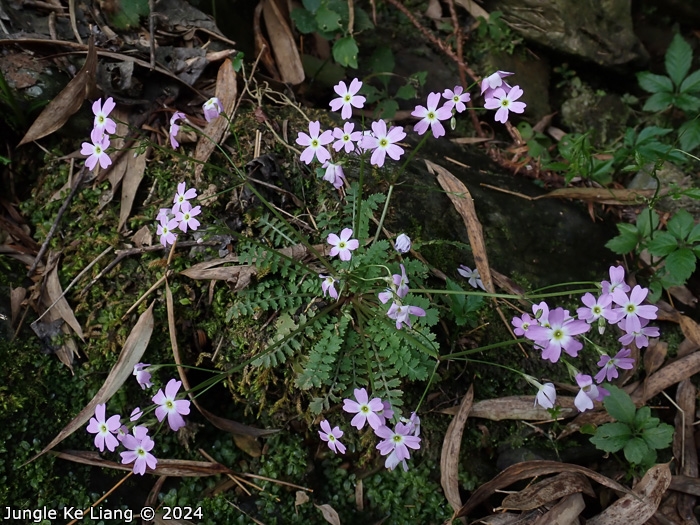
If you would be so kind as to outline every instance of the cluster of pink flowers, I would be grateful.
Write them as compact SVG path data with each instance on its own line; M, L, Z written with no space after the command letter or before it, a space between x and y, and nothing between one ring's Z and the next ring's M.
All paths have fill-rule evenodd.
M94 102L92 106L92 110L94 115L93 128L90 135L91 142L82 142L81 155L89 155L85 162L88 169L93 170L98 163L104 169L111 165L112 161L106 151L110 144L109 135L116 133L116 123L109 116L116 106L112 97L108 97L103 104L101 98Z
M362 429L367 423L382 440L376 447L382 456L386 456L385 467L392 471L400 462L406 472L408 468L406 460L410 458L409 448L416 450L420 448L420 419L414 411L409 419L401 418L396 424L393 430L387 425L387 421L394 417L394 412L389 403L377 397L370 399L366 390L363 388L354 390L355 399L344 399L343 410L351 414L355 414L350 424L358 430ZM320 438L327 443L330 449L337 454L345 454L346 448L339 440L345 433L337 426L332 429L328 420L322 420L321 425Z
M590 293L584 294L581 299L585 306L577 309L576 319L561 307L551 310L545 301L533 306L533 318L527 313L512 319L515 334L531 340L542 353L542 358L557 363L563 352L572 357L576 358L583 345L576 337L589 331L594 322L602 334L607 324L615 325L624 333L618 340L623 346L614 357L602 353L598 365L600 369L594 377L576 371L575 378L580 389L575 401L576 406L581 412L593 408L593 401L601 401L609 392L599 384L618 378L618 369L632 369L634 365L629 345L633 343L639 348L649 346L648 337L659 337L659 328L647 326L650 320L656 319L657 306L642 304L649 290L638 285L631 290L625 282L625 269L619 266L609 268L610 280L600 282L601 294L597 297ZM541 385L537 383L539 391L535 402L546 408L553 407L556 396L552 383Z
M197 193L195 188L191 188L187 189L185 181L178 184L178 189L173 201L173 208L161 208L156 218L159 223L157 230L157 234L160 238L161 244L166 247L173 244L176 238L175 230L178 229L185 233L189 230L195 231L201 224L195 217L201 213L201 206L195 206L193 207L189 201L197 197Z
M114 452L120 444L127 450L120 453L122 464L133 464L133 473L143 475L147 468L155 469L157 465L157 459L151 452L155 444L153 440L148 434L149 430L146 425L134 425L130 434L127 426L121 424L121 416L117 414L106 418L106 404L98 404L87 428L88 433L95 434L94 445L100 452L104 452L105 445L110 452ZM186 426L183 415L188 415L190 411L190 401L176 398L181 385L180 381L171 378L165 388L165 393L161 388L152 398L155 408L156 419L161 422L167 417L170 428L174 431ZM152 386L148 370L149 364L139 363L134 368L133 372L143 389ZM140 419L144 412L137 406L132 412L129 419L132 423Z

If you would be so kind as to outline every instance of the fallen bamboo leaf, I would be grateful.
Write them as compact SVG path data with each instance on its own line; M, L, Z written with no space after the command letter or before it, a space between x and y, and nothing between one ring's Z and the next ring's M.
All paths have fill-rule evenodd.
M474 259L482 281L487 292L494 293L494 288L484 241L482 227L475 210L473 199L467 187L458 179L446 169L428 160L424 160L429 171L436 175L438 182L448 196L465 223Z
M276 433L278 429L259 429L242 424L235 421L217 416L202 407L196 398L190 392L191 388L183 367L178 348L176 334L176 327L174 313L174 306L172 294L166 279L166 302L169 332L174 359L177 366L179 375L184 389L188 394L193 405L198 409L200 413L216 427L232 434L237 434L258 437Z
M544 514L537 518L532 525L567 525L579 523L579 516L585 508L585 504L583 498L580 493L575 493L568 496L563 499Z
M450 139L453 143L462 145L469 144L476 144L486 142L494 139L485 137L484 137L462 137L458 138Z
M134 367L140 360L150 340L154 325L153 312L153 303L139 318L125 342L119 357L102 386L92 399L71 422L62 429L59 433L44 449L24 464L31 462L51 449L87 422L94 414L96 406L107 402L117 391L133 372Z
M145 151L135 156L129 152L126 155L128 160L126 174L123 180L121 192L120 211L119 221L117 230L121 231L130 215L138 188L145 174L146 162L151 150L148 147Z
M230 469L219 463L173 459L159 459L155 470L148 469L148 473L153 475L179 477L197 477L218 475L222 474L233 473ZM126 465L105 459L97 452L91 451L84 451L67 450L58 452L52 452L56 457L78 463L94 466L118 470L129 471L133 471L133 465Z
M235 283L234 287L234 291L239 291L245 289L250 283L252 279L257 273L257 267L249 265L239 265L237 266L230 266L214 268L199 268L191 267L181 272L181 274L196 280L221 280Z
M668 343L657 340L655 342L651 342L644 353L644 369L647 375L650 375L657 371L665 361L668 347Z
M630 396L637 406L640 406L667 388L680 382L700 372L700 352L696 352L673 362L668 364L655 373L646 378L641 385L640 384Z
M586 525L643 525L656 512L662 497L671 483L671 474L668 464L659 464L650 468L644 476L634 488L632 492L622 497L598 515L588 520Z
M71 308L68 304L64 296L58 276L58 258L60 254L54 254L50 253L48 257L50 270L46 277L45 290L46 296L42 301L44 307L50 310L47 316L47 321L53 321L51 314L57 315L65 321L70 326L80 339L84 341L84 335L82 329Z
M700 497L700 480L699 478L682 475L676 475L672 477L669 489L675 491L693 495Z
M50 134L61 128L73 114L78 111L89 94L94 89L97 60L97 55L94 43L94 36L90 35L87 55L84 65L76 75L50 103L43 109L41 113L32 124L22 139L18 146L37 140Z
M271 47L268 41L263 34L260 23L263 7L263 2L259 2L255 8L253 22L253 28L255 48L255 53L259 60L267 70L271 77L278 81L282 79L276 66L275 61L271 53Z
M230 124L234 119L237 96L237 80L236 73L231 60L226 58L218 69L215 94L222 106L226 118L222 117L214 119L206 125L201 136L196 145L194 157L196 164L194 170L196 184L201 184L201 175L205 164L219 144L226 140Z
M11 325L16 328L23 302L26 297L27 292L26 288L20 287L15 288L11 288L10 291L11 313Z
M538 421L551 420L551 415L547 410L534 404L535 396L510 396L506 397L479 401L473 404L469 417L487 419L495 421L510 420L521 420ZM560 408L559 417L564 418L576 415L578 411L574 406L574 398L565 396L557 396L557 404ZM458 412L459 407L451 407L440 411L440 413L454 415Z
M562 463L554 461L537 460L518 463L507 468L501 472L490 481L482 485L473 492L467 503L454 514L452 519L466 516L492 495L495 491L507 487L520 480L544 475L563 472L574 472L582 474L604 486L628 494L630 490L617 482L592 470L573 464Z
M118 106L110 113L117 124L117 128L114 136L110 139L113 150L117 152L112 159L113 163L106 175L106 179L110 182L110 187L112 195L116 194L118 188L127 172L129 163L130 151L125 150L126 141L125 139L130 131L128 123L129 119L129 114L125 108Z
M262 448L260 444L255 437L249 435L237 434L233 434L234 444L240 449L250 456L256 458L262 456Z
M464 428L466 422L473 403L473 383L462 400L457 414L450 423L446 432L443 442L440 464L440 473L441 485L447 499L455 512L462 506L461 498L459 492L459 480L458 475L459 455Z
M562 472L562 473L535 483L516 493L508 495L501 504L500 508L507 510L531 510L541 507L564 497L577 493L584 493L595 498L595 494L587 478L580 473L570 472Z
M301 59L296 42L286 18L275 0L263 0L263 15L273 54L275 58L275 62L280 74L282 82L294 85L304 82L305 75Z
M612 205L626 205L632 203L637 203L649 198L654 195L655 190L645 190L583 187L571 187L557 189L533 198L535 200L550 198L567 198Z
M679 473L686 476L697 478L699 473L698 462L698 455L694 437L694 422L696 410L697 389L690 379L685 379L679 383L676 394L676 402L679 408L675 421L676 430L673 441L673 453L675 458L680 459ZM676 511L686 523L691 523L694 518L695 497L687 494L679 494L676 505Z
M321 510L324 519L329 523L333 525L341 525L340 519L338 514L329 504L317 505L315 503L315 507Z
M490 17L489 13L473 0L455 0L455 3L460 6L467 10L472 17L477 21L479 17L483 17L488 23Z

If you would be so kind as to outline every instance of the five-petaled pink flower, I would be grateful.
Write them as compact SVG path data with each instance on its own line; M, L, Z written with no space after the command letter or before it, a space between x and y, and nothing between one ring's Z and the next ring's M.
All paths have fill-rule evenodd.
M385 463L385 467L392 470L399 462L410 458L408 448L415 449L419 449L421 438L417 436L411 435L411 427L402 423L397 423L394 432L385 425L375 430L375 434L379 437L384 439L375 447L380 451L381 455L389 455L395 451L395 457L390 461L388 457Z
M91 418L87 428L87 432L95 434L94 444L102 453L106 444L109 451L114 451L119 443L117 439L113 434L117 432L120 427L120 415L112 415L109 419L105 420L105 404L98 404L95 409L95 417Z
M404 323L411 328L412 325L408 314L420 317L424 317L426 314L425 310L416 306L406 305L402 305L399 301L394 301L387 313L388 317L396 321L396 328L400 330Z
M139 363L134 366L133 373L139 385L144 389L152 387L151 379L151 375L148 371L149 364L143 363Z
M414 131L422 136L430 126L435 139L445 135L445 127L439 122L450 118L452 114L451 107L446 104L439 108L437 107L441 100L440 93L429 93L427 100L427 108L419 105L415 108L411 115L421 119L419 122L414 125Z
M157 227L157 235L160 236L160 243L165 247L174 244L176 237L174 230L179 226L179 222L176 218L168 219L166 218L161 220L160 224Z
M344 125L343 129L336 127L333 131L333 136L336 140L333 144L334 151L339 151L344 148L346 153L350 153L354 151L356 146L356 143L360 141L362 137L362 131L354 131L354 123L346 122Z
M113 163L106 151L110 144L109 137L100 129L94 128L91 133L91 139L92 143L87 142L83 142L81 152L82 155L89 155L85 163L88 169L91 170L95 168L98 162L103 169L105 169Z
M625 323L624 328L627 333L641 332L641 325L640 318L647 319L656 319L658 307L652 305L641 305L648 293L648 289L637 285L632 290L629 297L619 286L613 290L612 295L613 301L621 307L614 310Z
M444 104L451 109L449 110L455 109L458 114L466 110L466 102L470 101L470 93L466 92L463 92L463 87L458 85L453 90L445 89L442 95L448 101Z
M366 150L374 149L371 156L370 163L379 167L383 166L387 154L394 160L398 160L404 152L403 148L396 144L400 140L404 139L406 135L402 127L392 127L387 131L386 121L380 120L372 123L372 134L364 135L361 142L361 147Z
M523 113L527 104L517 101L523 94L522 89L516 85L507 93L501 88L496 89L493 93L491 98L485 99L485 109L496 109L495 120L505 124L509 116L509 111L516 113Z
M94 122L93 129L98 130L102 133L114 134L116 131L116 123L112 119L107 117L116 106L111 96L105 100L104 105L101 98L94 102L92 106L92 110L94 115Z
M335 289L335 285L338 281L330 275L319 274L319 277L323 279L322 284L322 290L324 297L328 294L332 298L337 300L339 296L337 290Z
M634 340L634 344L640 349L649 345L648 337L658 337L660 334L659 327L647 326L649 322L649 319L640 318L640 330L631 332L627 330L628 323L626 319L622 319L618 325L622 329L627 332L617 340L626 346L631 344Z
M171 145L173 149L177 149L179 147L179 143L176 139L180 129L180 126L177 121L186 119L186 115L181 112L175 112L172 116L170 120L169 137Z
M532 324L537 324L537 322L531 318L529 314L525 313L520 317L512 317L511 323L514 327L513 333L517 336L523 336L527 331Z
M339 440L344 434L342 430L337 426L331 429L329 422L327 420L323 420L320 424L322 431L319 431L319 435L322 440L327 442L330 449L337 454L345 454L346 448Z
M343 186L345 179L344 173L341 164L337 164L330 161L326 161L322 167L326 169L323 179L329 182L337 189L341 188Z
M357 249L359 246L359 241L356 239L351 239L353 232L353 230L349 228L345 228L340 232L340 237L334 233L330 233L327 238L327 241L332 247L329 253L331 257L338 255L342 261L349 261L351 258L351 251Z
M334 90L339 97L330 101L330 106L333 111L337 111L342 108L341 117L345 120L349 119L352 115L352 107L360 108L364 107L365 97L357 94L363 83L356 78L351 81L349 88L347 87L344 81L340 81L334 88Z
M597 364L601 368L595 376L596 383L601 383L605 380L610 381L618 377L618 373L617 368L626 369L632 369L636 360L630 357L631 353L631 349L623 348L612 358L604 353Z
M180 428L185 426L186 424L182 415L188 415L190 411L190 402L184 399L178 400L175 399L178 391L182 383L172 378L166 386L164 395L162 388L158 392L152 399L158 406L155 411L158 421L162 421L167 416L170 427L174 432Z
M210 122L218 118L221 113L223 109L219 100L217 97L212 97L203 104L203 111L206 122Z
M319 162L323 163L331 159L330 153L325 146L333 141L333 135L331 131L327 130L320 134L320 121L314 121L309 123L309 134L302 132L298 132L298 137L295 143L307 147L300 156L300 160L308 165L312 162L315 156Z
M175 220L179 223L178 225L179 229L186 233L188 228L194 231L200 226L200 222L196 219L194 217L200 214L201 210L200 206L196 206L193 208L189 202L185 201L180 207L179 211L175 213Z
M576 357L579 350L583 347L582 343L574 338L573 336L587 332L591 327L585 321L571 319L563 308L557 308L549 313L549 327L539 326L530 326L527 332L524 334L526 338L535 341L537 345L543 347L542 358L549 360L554 363L558 361L562 350L571 356Z
M174 204L172 209L172 213L175 214L179 211L182 205L189 200L197 197L197 192L195 188L191 188L187 189L185 181L178 184L178 185L176 194L173 201Z
M502 88L506 93L510 91L511 87L503 80L505 77L513 75L513 73L499 70L482 80L481 87L481 93L485 99L491 98L494 91L499 88Z
M147 428L142 426L137 426L133 428L133 435L127 433L122 440L122 443L128 451L120 453L122 460L122 464L134 463L133 470L134 474L144 475L147 467L151 469L155 469L157 465L157 459L150 452L154 446L154 442L147 434Z
M597 298L591 293L587 293L580 297L585 306L577 309L578 318L591 324L600 319L601 317L611 323L616 323L619 319L618 314L613 311L611 307L612 299L612 295L607 293L603 294Z
M380 416L376 413L383 413L385 409L383 404L380 398L376 397L370 400L367 391L363 388L354 390L354 394L357 401L350 399L344 399L344 403L343 410L347 412L356 414L351 421L351 425L359 430L363 428L366 421L375 431L381 426L382 422Z
M612 265L609 269L610 281L601 281L602 292L605 294L612 294L614 290L618 288L625 293L629 292L630 288L625 282L625 271L622 266L612 267Z

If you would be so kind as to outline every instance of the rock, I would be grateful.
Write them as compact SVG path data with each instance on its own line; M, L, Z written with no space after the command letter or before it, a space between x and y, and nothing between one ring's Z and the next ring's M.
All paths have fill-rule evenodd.
M623 103L618 95L596 92L583 82L578 82L569 90L569 94L561 106L561 118L568 131L581 134L590 132L591 143L595 145L602 145L607 144L624 134L630 110L628 106Z
M626 65L643 66L649 59L648 55L633 31L630 0L580 0L573 2L569 0L490 0L484 5L488 11L501 11L505 22L514 30L527 39L557 51L571 55L607 67Z
M671 162L665 162L662 166L656 173L662 188L676 187L682 189L697 187L697 181L693 181L693 178ZM674 199L670 197L665 197L659 200L657 208L661 211L668 212L672 214L681 209L685 210L692 214L696 220L700 220L700 201L689 197L682 197L679 199ZM654 165L650 164L639 171L628 185L628 189L655 189L657 186L657 182L651 175L651 171Z

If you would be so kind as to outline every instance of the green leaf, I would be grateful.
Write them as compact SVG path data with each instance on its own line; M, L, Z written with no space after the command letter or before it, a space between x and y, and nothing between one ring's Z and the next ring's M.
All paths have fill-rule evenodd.
M321 5L322 0L302 0L302 5L303 3L304 8L313 14L315 14Z
M693 228L688 236L687 241L688 243L693 244L697 243L700 239L700 224L696 224Z
M340 22L341 18L338 13L324 6L322 6L316 11L315 16L316 21L320 30L324 32L332 32L341 28Z
M366 30L374 29L374 25L368 14L364 9L355 6L355 13L354 28L355 34Z
M610 395L605 398L603 403L608 413L619 422L626 423L630 425L634 423L636 408L629 395L618 387L612 385L607 389L610 391Z
M665 110L673 104L675 99L673 95L670 93L661 92L663 93L656 93L649 97L643 107L643 111L652 112L656 112Z
M634 437L625 444L624 451L625 458L632 464L641 464L646 456L648 455L649 447L643 439L638 437Z
M356 42L352 36L346 36L336 41L333 46L332 50L334 59L341 65L351 67L355 69L358 67L357 62L357 58L359 50Z
M659 215L652 209L646 208L638 215L636 224L640 235L643 237L651 237L651 231L657 229L659 222Z
M671 278L670 281L679 285L684 284L694 271L696 266L696 257L693 251L688 248L681 248L668 255L665 260L665 266Z
M673 84L670 78L666 76L658 75L653 74L647 71L648 72L641 72L637 73L637 77L640 87L646 91L653 94L656 93L673 93Z
M615 422L617 423L607 423L597 428L595 435L590 438L590 442L594 444L598 449L607 452L616 452L622 449L632 436L632 432L629 426L623 423Z
M145 17L149 12L149 5L148 0L124 0L116 4L117 8L108 18L112 27L122 30L132 28L138 26L140 17Z
M398 104L395 100L391 99L385 99L378 103L375 109L378 117L387 120L392 120L399 108Z
M643 428L645 424L651 417L651 409L647 406L643 406L636 411L634 419L633 426L635 429L639 429Z
M409 84L405 84L407 85L402 86L396 91L395 98L399 99L408 100L415 98L417 94L415 87Z
M694 225L694 220L692 216L688 211L681 209L667 222L667 229L677 240L685 240L689 235Z
M661 257L668 255L679 248L678 241L674 236L667 232L657 232L654 236L654 238L647 243L646 247L651 255Z
M393 72L395 65L395 61L393 53L389 47L385 46L381 46L375 50L369 60L369 68L375 73L389 73ZM383 74L380 78L386 88L388 86L389 76Z
M694 72L685 78L682 83L680 87L680 92L683 93L692 93L690 94L700 93L700 70Z
M674 432L674 428L670 425L663 423L654 428L649 428L644 430L642 436L643 439L648 446L653 449L661 450L669 447L672 441Z
M672 104L677 107L681 109L687 113L695 113L700 107L700 99L692 95L688 94L677 94L679 95L674 95Z
M609 249L615 253L623 255L632 252L635 248L639 239L638 229L633 225L624 223L620 223L616 225L620 233L620 234L609 241L604 245Z
M676 86L680 86L687 75L691 66L693 55L691 46L684 40L680 34L676 34L673 39L665 55L665 64L666 70Z
M316 20L312 13L305 9L295 8L291 13L291 18L300 32L304 34L308 34L316 32L318 28Z
M693 119L682 124L678 131L679 143L681 149L687 152L690 152L700 146L700 119Z
M671 128L663 128L656 126L650 126L643 129L639 134L636 139L633 143L635 145L640 145L645 142L649 141L654 138L667 135L673 131Z

